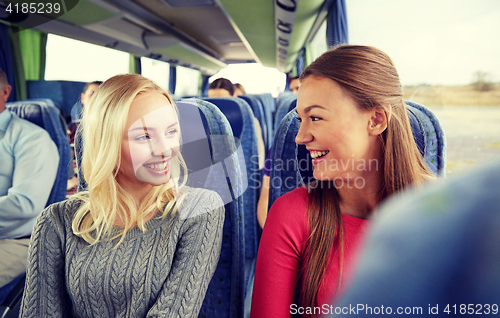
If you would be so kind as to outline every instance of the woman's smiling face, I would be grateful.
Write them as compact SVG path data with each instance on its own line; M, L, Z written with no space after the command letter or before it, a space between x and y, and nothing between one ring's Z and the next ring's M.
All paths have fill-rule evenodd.
M149 187L163 184L169 181L171 174L171 167L179 150L179 125L177 116L173 106L165 96L157 92L153 91L137 95L130 107L127 123L121 146L121 165L118 175L118 181L123 188Z
M372 161L371 169L375 168L374 159L379 160L381 147L377 137L370 133L369 127L371 122L372 112L363 110L344 92L340 85L330 79L308 75L302 82L298 94L296 111L301 124L296 139L296 143L305 145L312 157L314 166L314 177L319 180L333 180L337 178L347 179L361 176L369 167L370 159ZM378 170L381 163L376 161Z

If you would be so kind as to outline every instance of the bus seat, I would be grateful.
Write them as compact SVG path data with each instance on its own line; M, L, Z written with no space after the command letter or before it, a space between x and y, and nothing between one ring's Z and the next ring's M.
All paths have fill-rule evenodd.
M281 104L282 103L284 99L289 98L291 96L297 96L297 94L295 94L290 91L282 91L278 96L276 100L276 104L277 110Z
M245 269L244 227L243 214L243 201L238 199L244 191L246 181L241 178L243 173L239 163L243 161L242 152L236 153L236 148L241 147L234 142L232 129L226 117L216 106L207 101L190 99L177 102L180 115L180 121L183 138L183 155L185 151L186 141L185 132L189 127L184 119L193 117L187 109L189 104L194 105L199 108L199 112L203 114L202 119L206 137L210 139L210 145L213 163L224 160L230 156L235 164L226 184L233 188L233 201L225 203L226 215L223 230L223 239L221 253L216 271L208 287L207 292L200 311L199 317L242 317L245 293L244 277ZM184 157L189 168L191 159L187 153ZM211 176L217 178L221 176ZM228 149L230 154L226 153ZM238 177L235 181L234 177ZM188 181L191 176L191 172Z
M58 148L59 156L59 165L56 178L52 187L46 206L56 202L63 201L66 197L69 166L72 169L71 151L67 134L66 122L57 109L50 100L26 100L5 104L8 110L16 114L21 118L25 119L39 126L47 131Z
M35 124L47 131L57 147L60 159L56 177L46 205L61 201L66 198L66 194L68 175L68 167L71 162L69 141L67 135L66 123L59 111L50 100L26 100L6 104L7 109L18 116ZM4 299L0 306L0 318L17 317L19 311L25 279L25 274L22 274L8 284L4 286L0 289L0 299Z
M258 160L254 160L258 157L257 142L257 138L254 126L254 118L253 113L249 105L242 99L229 97L227 98L210 98L206 100L216 105L227 118L233 130L234 135L241 143L244 154L244 159L246 166L246 177L248 181L248 187L242 197L243 202L244 224L244 242L245 254L244 277L245 295L247 298L251 297L252 289L252 279L255 268L255 262L257 254L260 230L256 216L257 202L260 189L260 184L261 172L258 165Z
M82 100L77 100L73 106L72 107L70 112L71 118L71 122L76 122L81 119L83 111L83 105L81 101Z
M292 95L287 96L281 100L281 104L279 105L276 113L274 127L275 127L275 131L273 132L276 137L276 133L281 121L285 116L290 111L296 107L297 96L296 94L292 94Z
M79 99L84 87L86 84L85 82L67 81L50 81L41 80L37 81L27 81L28 99L48 98L51 99L60 111L67 123L71 121L71 110L76 101Z
M409 101L405 101L407 106L407 110L415 141L420 151L423 155L425 161L430 169L436 176L445 178L446 168L446 140L444 132L438 119L427 107L417 103Z
M245 291L244 280L244 263L245 258L244 243L243 201L238 199L244 191L245 186L240 166L243 155L231 136L233 135L230 125L226 118L217 107L206 101L191 99L177 101L183 144L182 151L189 173L187 185L193 187L212 189L220 194L225 204L225 217L221 253L215 273L208 287L204 301L200 311L200 317L242 317ZM81 172L82 148L83 141L82 136L83 127L79 126L75 139L75 150L79 172L79 191L85 189L86 183ZM227 163L221 169L221 162ZM200 155L200 148L202 153L207 155Z
M74 140L74 148L75 158L77 170L78 183L77 188L77 192L83 191L87 189L87 184L84 177L83 176L82 164L83 148L82 125L79 125L76 130Z
M276 110L276 105L274 99L271 94L256 94L255 96L260 100L263 106L264 111L264 115L266 120L268 131L267 136L268 134L268 144L272 145L274 128L274 117Z
M250 106L251 107L255 117L259 122L261 126L262 132L262 136L265 146L266 151L269 150L270 145L268 142L268 129L266 120L262 104L259 99L255 96L251 95L240 95L238 97L246 101Z
M263 94L256 94L257 97L260 98L264 106L271 110L271 114L272 112L274 114L276 110L276 104L274 99L270 93L265 93Z
M247 260L252 260L257 256L258 240L258 222L256 216L257 201L260 189L258 185L260 182L260 173L258 163L257 137L254 126L254 115L249 105L242 99L231 97L226 98L208 98L206 100L216 105L229 121L235 137L241 142L245 159L246 169L246 175L248 182L248 187L243 195L244 213L245 245L245 255Z
M20 309L22 297L24 289L26 277L25 272L17 277L12 281L0 289L0 318L11 318L18 317Z
M299 123L296 117L295 110L291 110L282 120L277 132L271 156L272 161L270 179L269 209L276 199L282 195L290 191L311 181L312 177L313 167L310 156L304 145L299 145L295 144L295 137L298 133ZM446 141L444 132L438 119L429 109L422 105L413 102L405 101L409 118L415 141L422 155L427 166L436 176L444 178L446 167Z

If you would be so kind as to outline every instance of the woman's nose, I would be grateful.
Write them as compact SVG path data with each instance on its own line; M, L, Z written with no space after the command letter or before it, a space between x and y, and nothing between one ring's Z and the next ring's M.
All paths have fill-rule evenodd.
M159 156L163 155L165 157L170 157L172 153L172 147L178 146L177 143L174 144L173 140L170 139L165 137L159 137L161 138L157 138L152 146L152 152L154 156Z
M298 144L305 144L311 141L312 141L313 137L311 133L308 130L305 124L301 124L299 128L299 130L296 136L295 141Z

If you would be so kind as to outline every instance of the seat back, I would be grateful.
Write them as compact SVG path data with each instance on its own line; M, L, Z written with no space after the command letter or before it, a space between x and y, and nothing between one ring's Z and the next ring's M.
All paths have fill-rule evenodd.
M296 103L297 95L295 94L290 93L290 94L285 95L281 98L280 98L278 106L275 117L274 128L275 126L274 132L273 132L275 136L279 125L281 121L290 110L296 107Z
M252 95L258 98L261 102L263 107L265 119L267 124L268 131L267 132L267 136L268 143L272 145L274 128L274 117L276 110L276 105L274 99L271 94L255 94L257 95Z
M221 254L215 273L208 287L207 292L200 311L199 317L242 317L245 293L244 276L245 253L244 242L243 201L239 199L245 188L245 181L242 177L245 171L242 147L235 142L230 124L222 112L215 106L209 102L200 100L184 100L177 103L180 115L180 120L183 142L182 154L190 171L188 182L201 182L199 176L195 179L196 170L205 165L199 162L200 156L192 152L197 148L203 147L207 140L210 151L212 166L208 169L205 187L219 192L225 203L225 216ZM192 134L192 130L202 127L204 131L205 141ZM231 193L229 202L226 194L213 188L213 186L219 187L222 183ZM219 169L220 163L225 163L224 170ZM197 122L192 118L201 118L201 125ZM197 111L202 116L193 116ZM190 131L191 137L185 134ZM200 174L205 175L203 168Z
M243 202L239 198L247 187L243 179L245 167L239 164L244 163L242 147L235 143L230 125L227 119L217 107L206 101L191 99L176 102L179 112L179 121L182 134L182 153L188 169L187 185L192 187L209 189L218 192L225 204L225 215L221 253L213 278L209 284L203 304L200 311L200 317L241 317L243 313L245 291L244 282L244 268L245 258L244 241ZM83 150L82 128L78 128L75 140L75 150L79 171L79 188L85 189L86 185L81 169Z
M255 96L251 95L240 95L238 97L244 100L248 103L251 108L256 119L258 120L261 127L262 133L262 137L265 145L265 149L268 150L270 146L268 142L268 129L266 120L262 104L259 99Z
M216 105L229 121L235 137L241 142L246 166L246 176L248 180L248 187L243 195L245 240L245 255L247 259L254 260L257 254L258 242L258 222L256 216L257 202L259 193L260 173L258 163L257 136L255 130L253 113L249 105L244 100L237 98L230 97L226 98L210 98L206 100Z
M26 273L23 273L14 279L14 280L0 288L0 318L10 318L19 317L20 308L24 289L26 277Z
M300 124L296 116L295 110L291 110L283 119L277 131L271 157L271 172L270 176L271 180L269 196L269 209L278 197L296 188L306 184L313 180L312 174L313 168L310 155L304 145L296 145L295 138L298 132ZM445 178L446 162L446 139L440 123L436 116L426 107L417 103L405 101L408 115L414 138L427 166L434 175Z
M286 99L290 97L291 96L297 96L297 94L295 94L290 91L282 91L278 96L276 100L276 109L278 109L282 103L284 99Z
M438 119L428 108L420 104L410 101L405 101L407 108L407 112L415 141L428 167L436 176L444 178L446 173L446 138L444 132Z
M27 81L28 98L32 99L47 98L51 99L56 107L60 110L61 114L66 121L66 122L70 122L71 116L71 109L80 96L86 83L85 82L65 81L49 81L41 80L39 81Z
M76 122L79 120L81 120L83 109L83 105L81 101L79 100L72 106L71 111L71 122Z
M7 109L18 116L35 124L46 130L58 148L59 158L59 164L56 177L46 205L47 206L53 203L61 201L66 198L68 175L68 170L72 168L72 164L71 151L68 138L66 123L59 111L50 100L28 100L15 102L6 104Z

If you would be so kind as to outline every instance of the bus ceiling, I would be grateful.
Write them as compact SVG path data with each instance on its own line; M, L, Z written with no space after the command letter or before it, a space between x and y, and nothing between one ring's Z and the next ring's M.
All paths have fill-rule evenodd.
M230 63L247 63L258 62L286 73L291 71L298 57L302 55L306 46L312 39L331 11L335 14L333 18L343 22L346 33L345 10L344 0L259 0L245 1L223 0L88 0L43 1L63 4L58 13L48 13L47 7L41 9L44 14L30 13L31 8L22 8L20 0L6 0L3 5L10 6L9 16L0 19L17 26L34 29L46 33L51 33L128 52L137 56L144 56L199 70L206 75L212 75Z

